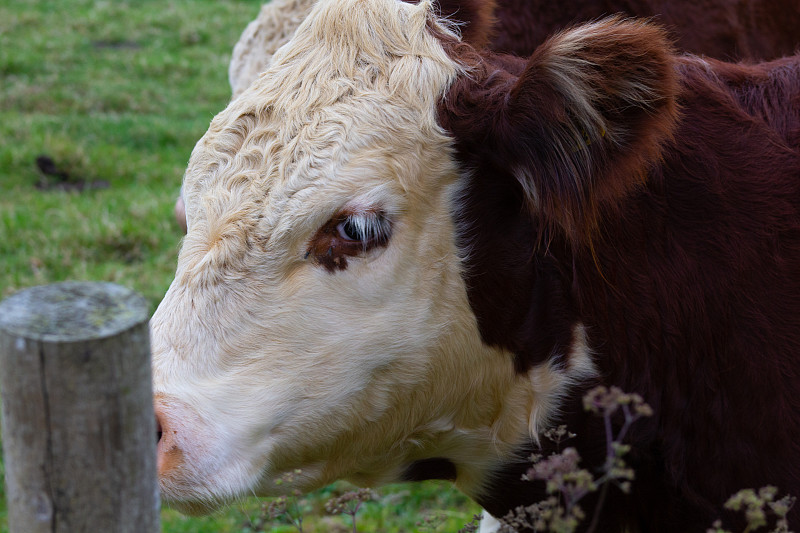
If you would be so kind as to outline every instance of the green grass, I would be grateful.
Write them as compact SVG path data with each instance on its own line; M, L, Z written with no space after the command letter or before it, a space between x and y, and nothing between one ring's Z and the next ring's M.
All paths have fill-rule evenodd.
M363 504L356 515L358 531L363 532L410 532L414 531L454 533L464 526L479 509L464 496L454 490L445 482L427 482L416 484L396 484L380 488L378 500ZM231 510L200 520L183 516L172 510L162 510L163 531L174 533L256 533L262 530L251 528L257 521L262 501L248 500ZM343 533L351 531L351 520L349 516L332 516L326 513L325 504L330 498L352 487L343 481L299 499L299 512L303 517L303 531L307 533ZM284 520L276 519L264 530L279 533L290 533L298 531Z
M189 154L213 117L228 101L227 65L233 45L248 22L256 16L262 0L146 0L64 1L6 0L0 4L0 299L29 286L68 280L97 280L117 282L143 293L154 310L172 280L181 234L172 217L172 207ZM410 484L382 488L380 501L367 504L359 514L359 531L423 531L416 524L432 512L444 517L437 531L457 531L478 509L445 483ZM208 518L188 518L168 509L162 512L164 533L247 532L247 517L258 515L260 501L249 500ZM103 181L108 188L74 192L36 189L35 185L43 179L34 162L39 155L49 155L74 180ZM338 531L350 523L347 518L324 516L323 504L339 484L309 497L305 531ZM4 489L0 487L0 533L8 532ZM273 531L292 531L276 526Z

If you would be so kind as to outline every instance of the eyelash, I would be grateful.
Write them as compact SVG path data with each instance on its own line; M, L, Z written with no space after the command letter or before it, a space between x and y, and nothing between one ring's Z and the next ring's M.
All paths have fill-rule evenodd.
M335 226L340 237L349 242L360 242L367 248L372 244L384 244L388 239L391 227L388 221L382 214L373 212L367 212L349 215Z

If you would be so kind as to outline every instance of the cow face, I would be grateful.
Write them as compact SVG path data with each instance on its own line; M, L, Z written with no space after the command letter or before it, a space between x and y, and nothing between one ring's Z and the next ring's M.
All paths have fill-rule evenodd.
M183 183L188 226L174 281L152 320L156 407L160 423L159 466L162 494L192 513L246 492L275 493L274 479L299 467L296 486L305 491L344 476L366 484L399 479L414 460L439 456L470 463L488 462L490 446L502 450L526 432L531 398L527 376L516 376L509 355L482 345L467 301L451 213L457 178L449 139L436 123L436 103L459 70L427 29L429 7L389 2L353 20L351 1L321 6L298 31L294 41L275 56L271 69L217 117L194 151ZM511 425L502 415L506 405L520 406ZM458 476L468 485L472 475L467 468Z
M492 214L482 221L468 172L456 161L467 152L495 151L493 164L502 180L507 173L530 211L548 217L578 244L576 216L563 207L582 208L550 197L559 192L584 198L581 175L549 188L542 181L555 164L583 151L587 134L610 139L623 155L629 135L616 126L636 119L625 100L605 100L613 116L623 106L618 122L568 107L565 96L591 107L591 82L569 89L569 56L586 48L565 41L587 39L579 31L523 69L510 60L476 62L477 54L431 15L431 3L409 4L392 0L330 0L320 2L260 78L216 118L192 154L183 187L188 227L174 280L152 320L154 383L159 430L159 472L162 495L187 512L201 512L245 493L277 494L276 477L299 468L292 489L309 490L343 477L364 484L429 477L452 478L465 493L476 496L491 474L523 439L535 438L572 383L593 373L582 325L569 317L559 322L568 330L563 344L541 350L544 356L520 364L518 349L528 341L511 331L507 341L487 327L486 301L496 306L510 294L491 295L481 277L487 242L484 225L503 218ZM534 104L539 95L555 95L541 112L553 123L539 122L518 151L512 151L514 126L538 118ZM537 313L520 308L509 323L529 329ZM550 148L563 151L539 166L529 159ZM521 234L514 228L494 228L492 242ZM526 293L514 301L540 310L549 308ZM507 117L515 105L522 106L509 124L494 123L486 117ZM577 119L567 129L578 141L561 134L558 119ZM528 247L521 251L527 262L537 253ZM620 159L612 149L602 163ZM605 43L610 35L593 35L597 43ZM536 292L527 279L519 287ZM598 153L602 143L597 138L591 148ZM546 74L542 83L530 68ZM568 168L592 171L590 164ZM481 171L481 160L469 165Z

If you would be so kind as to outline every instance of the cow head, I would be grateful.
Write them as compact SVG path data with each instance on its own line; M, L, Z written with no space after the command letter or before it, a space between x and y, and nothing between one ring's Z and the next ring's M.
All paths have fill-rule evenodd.
M610 145L600 170L629 159L631 128L648 129L644 118L658 114L658 84L671 81L647 65L609 74L622 79L606 80L590 51L629 27L617 21L567 34L540 55L549 60L550 70L497 58L485 61L432 14L429 2L414 5L393 0L324 0L315 7L288 44L277 52L268 71L218 115L193 152L183 184L188 226L174 280L152 320L154 383L159 428L159 476L163 496L187 512L201 512L245 493L277 494L276 477L300 468L294 487L307 491L343 477L365 485L427 476L453 479L467 494L477 495L488 476L525 439L536 436L572 383L594 373L581 323L567 320L568 342L550 351L559 355L520 366L509 346L486 339L467 281L481 220L465 220L460 207L469 203L469 170L456 150L473 144L494 151L531 211L542 213L573 234L577 223L569 209L584 209L595 196L601 204L633 185L592 183L595 162L581 162L588 142L594 155ZM578 81L569 77L576 65L584 65L606 85ZM548 106L537 110L540 94L561 95L562 108ZM639 164L656 156L656 148L638 158ZM548 171L563 180L550 186ZM487 112L508 120L485 121ZM625 89L627 97L605 97ZM596 197L591 189L610 190Z

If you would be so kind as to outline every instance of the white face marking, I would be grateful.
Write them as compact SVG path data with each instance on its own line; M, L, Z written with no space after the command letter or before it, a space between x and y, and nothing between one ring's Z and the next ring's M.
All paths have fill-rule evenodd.
M429 31L430 3L414 5L388 0L321 1L298 30L291 42L277 53L269 70L217 117L192 154L184 184L188 227L173 284L152 319L154 386L163 435L159 452L161 490L168 501L184 503L184 510L195 511L247 493L275 494L274 480L284 472L302 469L295 486L307 491L344 477L366 485L396 480L409 463L423 458L448 457L457 465L461 489L476 494L486 470L499 461L526 433L540 399L530 386L556 372L545 367L528 376L514 374L511 356L483 345L464 288L451 213L458 181L448 138L436 123L436 103L459 70ZM347 237L359 232L382 242L351 248Z
M234 98L240 95L270 64L274 53L291 38L297 28L309 13L316 0L273 0L263 5L256 19L249 24L234 47L229 70L229 80Z

